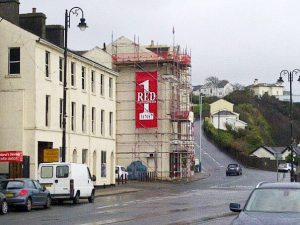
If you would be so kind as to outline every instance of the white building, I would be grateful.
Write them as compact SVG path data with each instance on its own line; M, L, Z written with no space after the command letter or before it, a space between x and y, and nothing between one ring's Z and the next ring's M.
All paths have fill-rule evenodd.
M19 150L30 159L30 178L36 178L38 164L44 161L44 149L60 149L62 141L62 109L63 87L63 48L50 42L63 43L63 39L59 39L60 35L55 35L58 39L47 41L48 32L50 32L45 24L45 15L41 13L32 13L20 16L20 26L30 26L31 22L23 23L26 18L36 20L35 27L27 27L27 30L37 28L30 32L18 26L18 9L14 10L19 4L15 1L8 1L1 4L2 9L10 15L16 15L12 18L1 19L0 26L0 103L0 151L9 150ZM108 67L100 64L95 60L93 61L76 53L68 52L68 69L67 82L68 86L67 99L66 161L88 164L91 171L97 178L96 185L109 185L115 183L116 131L116 78L118 74ZM0 162L0 173L10 173L8 163ZM104 52L100 57L101 50L96 53L89 53L95 57L99 54L99 58L106 57ZM58 29L58 33L63 34L63 29ZM0 16L5 16L0 9Z
M254 95L259 96L264 96L262 95L267 94L270 96L283 96L284 86L278 83L273 84L261 83L258 82L258 79L255 79L253 84L251 86L250 84L250 89L253 91Z
M227 130L227 125L229 125L234 129L236 130L241 129L245 129L247 125L247 123L239 119L239 114L234 112L233 109L234 104L231 103L223 99L220 99L210 104L210 120L214 127L217 129Z
M203 95L211 97L211 96L215 96L221 98L222 98L231 93L234 89L233 85L229 83L229 82L225 80L221 80L218 84L207 83L199 87L199 91L195 90L192 92L198 95L198 92L202 93Z

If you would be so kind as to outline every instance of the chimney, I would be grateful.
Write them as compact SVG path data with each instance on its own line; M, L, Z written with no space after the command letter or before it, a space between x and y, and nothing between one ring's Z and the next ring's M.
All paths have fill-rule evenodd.
M20 27L21 27L26 30L37 35L42 38L46 38L46 15L42 13L38 13L36 12L36 8L32 8L32 13L22 14L19 15L19 21Z
M46 39L50 42L62 48L64 48L64 27L61 25L46 25Z
M258 79L256 77L254 80L254 85L257 85L258 83Z
M0 0L0 17L1 17L6 20L18 26L19 24L19 0Z
M103 45L103 49L101 50L106 51L106 43L104 41Z
M154 40L151 40L151 46L154 46Z

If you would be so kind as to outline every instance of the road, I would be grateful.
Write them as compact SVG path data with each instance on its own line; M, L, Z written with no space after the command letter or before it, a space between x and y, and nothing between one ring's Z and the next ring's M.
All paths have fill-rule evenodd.
M243 168L243 175L237 177L233 176L225 177L225 168L227 164L235 161L220 151L202 135L202 144L203 148L202 161L203 168L205 172L211 174L207 179L186 183L171 183L167 182L151 183L138 183L134 182L126 185L143 189L142 191L114 196L98 197L92 205L83 200L81 204L77 205L66 203L62 205L54 205L49 210L36 209L29 213L14 211L5 216L0 216L0 224L11 225L19 225L63 224L86 225L115 224L125 225L145 225L149 224L153 225L171 224L180 225L187 224L224 225L229 224L236 215L230 212L228 206L230 202L238 202L243 204L251 191L259 181L276 181L276 173L251 169ZM196 138L195 142L199 143L199 122L195 122ZM284 180L289 181L288 176Z

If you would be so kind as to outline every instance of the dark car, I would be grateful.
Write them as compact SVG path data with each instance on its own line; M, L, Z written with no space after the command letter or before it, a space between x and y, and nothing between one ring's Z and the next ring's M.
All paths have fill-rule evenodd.
M4 194L0 193L0 214L2 215L7 213L8 211L8 206L6 198Z
M232 225L300 225L300 183L265 183L267 182L258 184L256 188L252 192L249 197L243 209L241 208L240 204L236 203L230 203L230 210L234 212L240 212L240 214L233 220Z
M226 176L235 175L242 175L242 169L240 165L238 164L229 164L227 167L226 172Z
M33 206L42 206L45 208L49 208L51 204L51 200L49 191L42 187L37 181L29 179L11 179L5 180L0 182L0 190L6 197L7 202L9 206L14 207L21 207L27 211L31 211Z

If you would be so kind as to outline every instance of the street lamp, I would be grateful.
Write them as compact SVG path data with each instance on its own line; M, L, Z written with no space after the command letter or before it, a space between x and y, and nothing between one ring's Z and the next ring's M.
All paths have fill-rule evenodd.
M199 170L201 173L202 169L202 128L201 124L202 118L202 99L203 97L200 92L199 97L199 118L200 116L199 121Z
M66 116L67 118L66 111L66 101L67 81L67 67L68 39L68 28L70 28L70 17L71 13L77 16L78 16L79 12L81 12L82 16L78 25L78 26L82 32L83 31L87 28L87 25L85 21L83 10L79 7L74 7L70 9L72 10L66 10L65 13L65 28L64 37L65 35L64 44L64 72L63 93L63 114L62 129L63 127L62 136L62 162L65 162L66 154Z
M293 110L292 91L292 84L294 76L300 74L300 70L298 69L294 69L293 71L283 70L280 72L280 76L278 80L276 81L280 84L282 84L284 82L282 77L286 75L287 75L289 83L290 83L290 103L289 101L290 107L289 106L290 110L290 138L291 138L290 142L291 158L292 160L290 174L290 178L291 182L294 182L294 159L293 142L294 142L293 137ZM300 81L300 77L299 75L298 81Z

